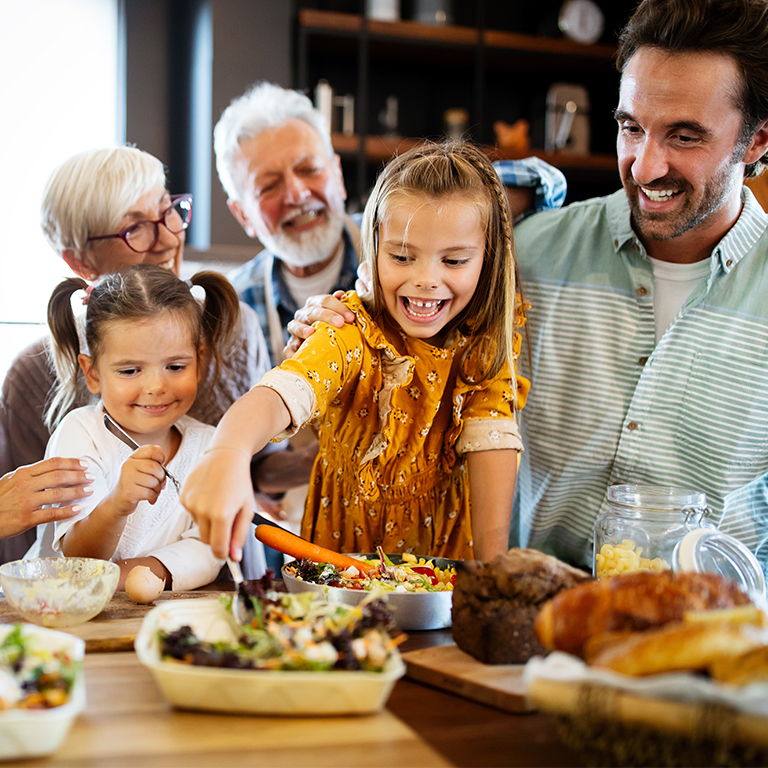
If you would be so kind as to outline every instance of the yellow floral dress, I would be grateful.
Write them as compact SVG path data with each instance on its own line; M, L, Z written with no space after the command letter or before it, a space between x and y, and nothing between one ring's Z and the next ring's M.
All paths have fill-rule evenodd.
M302 537L339 552L374 552L379 544L387 553L404 553L464 559L473 557L467 470L463 454L474 450L523 449L515 419L515 380L506 364L498 376L477 386L464 383L457 373L466 338L459 334L450 346L442 349L406 336L398 327L374 323L356 293L350 292L343 300L356 314L357 321L340 329L321 323L295 356L264 376L258 386L268 386L280 394L292 416L291 428L274 439L280 440L293 434L307 422L319 433L320 449L313 470L301 528ZM528 380L517 378L517 408L522 407L529 387Z

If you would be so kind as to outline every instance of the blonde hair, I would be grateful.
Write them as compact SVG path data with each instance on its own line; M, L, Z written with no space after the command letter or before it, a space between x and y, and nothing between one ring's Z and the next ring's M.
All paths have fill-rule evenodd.
M393 203L425 196L438 201L457 194L467 199L467 204L477 206L486 234L484 261L478 283L470 302L445 328L446 332L457 330L469 339L462 357L461 377L469 383L477 383L498 374L505 362L512 364L516 323L516 266L513 253L512 225L508 201L500 180L490 161L480 149L467 142L428 142L393 159L385 168L377 180L365 209L361 231L362 258L370 266L373 290L370 309L373 317L378 318L386 311L378 276L377 253L379 229ZM465 364L470 355L476 355L480 363L480 376L469 380Z
M157 186L165 186L165 173L161 161L149 154L133 147L114 147L84 151L70 158L56 168L45 186L41 208L41 227L48 242L58 254L68 248L79 252L85 250L89 236L108 234L115 231L126 212L137 200Z

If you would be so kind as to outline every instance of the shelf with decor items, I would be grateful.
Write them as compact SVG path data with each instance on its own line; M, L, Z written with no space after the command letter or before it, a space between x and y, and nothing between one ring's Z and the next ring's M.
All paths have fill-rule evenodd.
M409 20L387 21L367 18L363 14L304 8L297 12L296 86L314 97L318 81L328 82L338 103L343 95L354 97L354 128L342 131L340 109L333 107L333 143L342 160L351 206L360 208L379 168L395 153L403 151L426 139L441 139L448 131L445 120L449 115L463 117L454 132L482 144L493 159L539 156L564 171L569 183L569 201L612 191L618 187L613 110L616 102L619 78L613 63L616 47L608 42L584 44L567 39L485 27L478 13L476 26L422 23ZM552 152L551 125L547 125L547 95L555 83L580 85L588 107L576 112L586 133L579 146ZM395 116L392 120L391 101L395 102Z
M536 156L559 168L567 175L573 175L579 178L594 177L613 183L617 178L617 159L615 155L603 154L578 155L563 153L549 153L539 149L531 148L528 152L511 151L495 145L483 145L484 152L493 160L518 159L530 156ZM367 164L381 166L396 154L401 154L419 145L425 139L367 134L364 140L364 153ZM341 156L357 156L360 151L361 138L358 134L350 135L333 132L331 136L334 149Z

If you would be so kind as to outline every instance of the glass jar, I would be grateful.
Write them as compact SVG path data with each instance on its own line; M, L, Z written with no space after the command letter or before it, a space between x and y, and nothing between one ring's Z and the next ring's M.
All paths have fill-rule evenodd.
M598 579L633 571L658 571L672 569L677 546L687 532L702 525L707 507L705 494L678 488L636 485L614 485L607 490L608 510L595 522L594 541L595 559L593 573Z
M750 550L733 537L720 532L707 517L706 495L702 492L673 487L642 485L614 485L607 490L608 510L596 520L594 530L594 552L593 575L599 579L634 571L675 571L716 572L738 581L743 587L765 593L764 575L757 560Z

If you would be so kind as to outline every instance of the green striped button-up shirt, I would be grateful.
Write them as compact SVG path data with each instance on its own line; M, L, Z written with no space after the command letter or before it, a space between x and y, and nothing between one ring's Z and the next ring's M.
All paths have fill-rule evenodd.
M532 305L527 317L531 359L524 344L519 367L532 385L526 406L519 416L525 449L521 461L511 538L512 546L529 546L591 568L594 519L607 509L606 489L615 482L671 485L705 491L716 524L754 550L764 570L768 569L768 218L747 188L743 188L743 213L711 254L709 274L693 292L657 344L655 340L652 264L632 228L625 191L531 216L514 229L524 299Z

